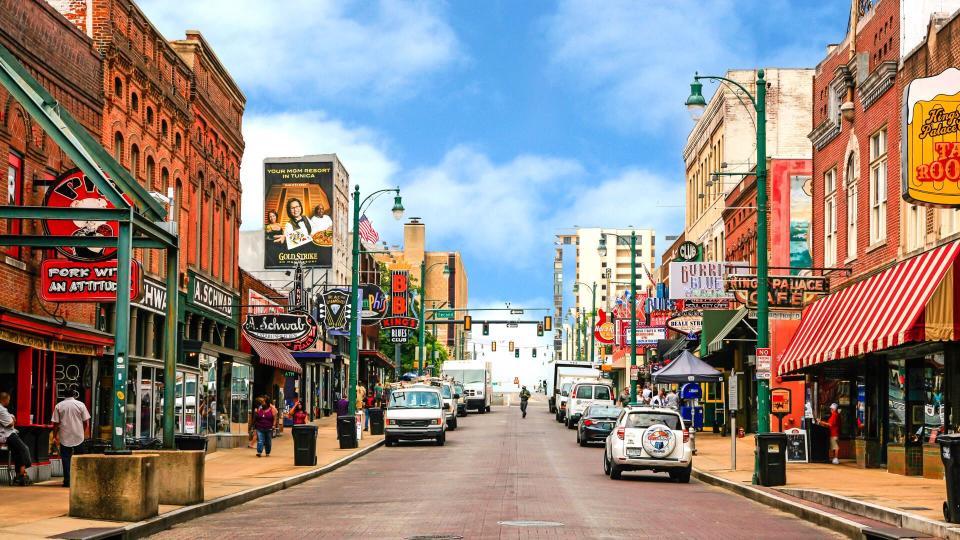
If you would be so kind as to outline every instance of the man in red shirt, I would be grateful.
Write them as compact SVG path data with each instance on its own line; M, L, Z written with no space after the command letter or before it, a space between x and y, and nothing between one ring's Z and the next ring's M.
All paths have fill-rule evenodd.
M829 418L826 422L820 420L820 424L830 429L830 456L833 464L839 464L838 454L839 444L838 444L840 432L840 420L837 403L830 404L831 414Z

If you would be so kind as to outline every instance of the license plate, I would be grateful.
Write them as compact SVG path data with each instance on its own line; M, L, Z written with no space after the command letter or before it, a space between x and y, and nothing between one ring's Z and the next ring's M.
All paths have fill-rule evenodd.
M627 457L635 458L639 458L643 456L643 452L641 448L627 448L626 453Z
M612 429L612 423L610 422L602 422L597 424L598 429Z

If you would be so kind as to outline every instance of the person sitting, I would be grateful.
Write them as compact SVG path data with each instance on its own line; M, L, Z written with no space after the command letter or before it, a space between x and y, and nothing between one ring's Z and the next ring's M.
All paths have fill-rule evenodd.
M8 449L13 455L16 468L17 476L14 482L16 485L25 486L32 483L27 474L27 469L32 463L29 449L19 436L15 427L16 421L15 417L9 413L8 408L11 397L9 393L5 392L0 392L0 443L6 443Z

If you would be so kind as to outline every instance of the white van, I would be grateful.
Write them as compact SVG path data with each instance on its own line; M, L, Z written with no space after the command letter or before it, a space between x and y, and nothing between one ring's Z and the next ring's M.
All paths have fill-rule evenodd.
M582 381L573 385L566 403L567 414L566 415L566 427L573 430L577 425L583 412L588 406L595 405L606 405L613 406L615 405L613 389L611 385L595 381Z
M446 421L446 414L450 405L443 400L440 388L425 384L414 385L391 388L385 413L385 445L394 446L401 440L435 439L438 446L445 445Z

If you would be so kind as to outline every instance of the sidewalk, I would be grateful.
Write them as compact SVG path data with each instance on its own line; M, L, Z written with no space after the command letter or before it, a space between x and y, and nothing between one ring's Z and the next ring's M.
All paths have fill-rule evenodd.
M290 428L286 428L282 436L273 440L272 456L257 458L253 449L241 448L219 450L206 456L204 497L206 501L258 487L321 468L382 441L383 436L372 436L365 432L358 449L340 450L336 435L335 416L315 421L319 427L317 442L317 467L297 467L293 465L293 446ZM0 486L0 538L28 537L70 537L64 533L84 529L113 529L130 523L78 519L68 517L69 495L67 489L61 487L62 479L57 479L27 487ZM159 510L162 515L184 507L161 505Z
M788 463L786 488L825 492L937 521L943 521L942 506L946 496L945 481L891 474L882 469L859 469L853 461L842 461L840 465L812 463ZM696 469L729 480L745 484L751 484L754 463L754 440L751 435L737 440L737 471L730 470L730 438L702 432L696 435L697 454L693 461Z

